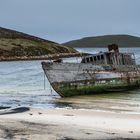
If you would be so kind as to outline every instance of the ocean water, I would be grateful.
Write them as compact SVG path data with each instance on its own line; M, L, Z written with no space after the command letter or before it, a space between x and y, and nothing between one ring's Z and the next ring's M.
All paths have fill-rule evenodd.
M10 106L14 107L19 106L23 106L48 107L52 106L51 103L50 99L56 97L60 98L59 97L53 90L53 94L52 92L52 89L47 79L45 77L45 89L44 86L44 74L41 65L41 61L14 61L12 62L0 62L0 106Z
M87 96L83 96L66 98L62 98L53 90L48 81L44 75L41 65L41 61L15 61L13 62L0 62L0 106L6 106L11 107L24 106L44 108L57 107L62 107L81 109L92 109L108 111L134 111L138 113L140 113L140 91L139 89L131 91L116 93L98 94ZM140 64L140 49L138 48L122 48L121 51L126 52L134 52L138 64ZM95 52L105 51L105 49L103 48L94 48L96 49L88 48L75 48L78 50L84 52L97 53Z

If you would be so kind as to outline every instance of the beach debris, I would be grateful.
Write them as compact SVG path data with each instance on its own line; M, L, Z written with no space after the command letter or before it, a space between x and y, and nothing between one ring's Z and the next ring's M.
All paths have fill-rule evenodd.
M39 112L37 113L40 115L43 113Z
M30 110L30 108L28 107L16 107L18 108L13 108L3 109L0 111L0 115L12 114L16 113L20 113L25 112Z
M75 116L72 114L64 114L64 116Z
M90 135L93 133L86 132L85 134Z
M129 133L133 133L133 131L129 131Z

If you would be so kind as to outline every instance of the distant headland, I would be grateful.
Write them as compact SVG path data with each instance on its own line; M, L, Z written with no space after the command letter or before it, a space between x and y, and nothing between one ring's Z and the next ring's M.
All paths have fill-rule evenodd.
M0 27L0 59L1 61L14 60L29 60L44 59L53 56L55 56L55 54L69 54L77 52L76 50L70 47L65 46L54 42L30 35L12 30Z
M84 48L89 47L106 47L110 44L114 44L114 43L118 45L120 47L140 47L140 37L133 36L129 35L106 35L102 36L92 37L87 37L77 40L75 40L64 43L62 44L70 47L75 47L73 48L80 47L84 47L82 48L86 47Z
M48 40L44 39L34 36L24 33L13 30L0 27L0 61L4 61L23 60L39 60L57 58L61 57L78 56L82 54L77 52L74 48L79 47L87 48L88 47L106 47L110 44L116 44L120 47L140 47L140 37L137 37L129 35L108 35L93 37L88 37L77 40L70 41L65 43L61 44Z

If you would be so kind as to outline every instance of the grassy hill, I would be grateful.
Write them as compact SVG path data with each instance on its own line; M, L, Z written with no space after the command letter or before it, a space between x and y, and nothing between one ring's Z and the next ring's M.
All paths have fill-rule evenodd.
M127 35L105 35L105 36L89 37L84 38L77 40L70 41L63 44L64 45L66 45L72 47L105 47L109 45L110 44L118 44L119 47L140 47L140 37L138 37Z
M26 56L24 57L36 56L40 56L50 54L68 53L72 53L76 51L72 48L62 45L59 44L48 40L43 39L33 36L23 33L8 29L7 29L0 27L0 57L5 57L3 58L10 57L21 57Z

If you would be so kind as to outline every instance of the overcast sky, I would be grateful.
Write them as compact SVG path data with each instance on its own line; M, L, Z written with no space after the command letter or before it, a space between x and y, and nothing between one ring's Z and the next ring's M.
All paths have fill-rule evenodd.
M63 42L88 36L93 36L109 34L128 34L138 36L140 36L140 0L0 0L0 26L13 29L27 33L47 39L58 42Z

